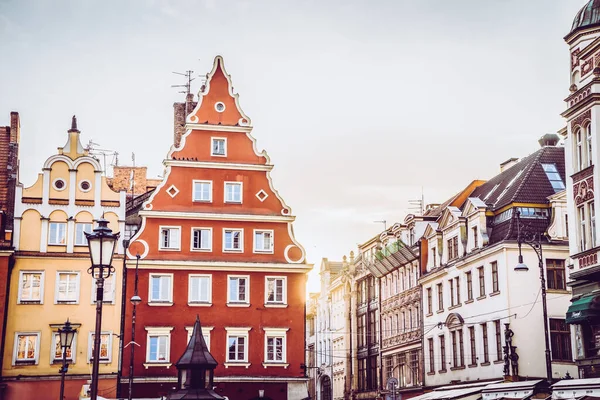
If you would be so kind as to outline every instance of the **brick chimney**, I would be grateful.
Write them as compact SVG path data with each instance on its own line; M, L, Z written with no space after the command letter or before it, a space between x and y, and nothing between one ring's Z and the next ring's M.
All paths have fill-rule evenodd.
M194 100L193 102L194 96L191 92L186 95L186 99L185 103L173 103L174 111L174 143L177 148L180 144L181 138L185 132L185 125L186 117L193 111L197 104Z

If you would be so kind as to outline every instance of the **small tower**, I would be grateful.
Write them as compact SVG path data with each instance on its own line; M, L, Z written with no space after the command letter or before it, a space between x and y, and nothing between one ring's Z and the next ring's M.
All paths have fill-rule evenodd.
M198 315L193 328L192 335L185 351L176 364L178 372L178 387L177 391L169 396L169 400L214 399L225 399L213 391L213 386L214 370L218 364L209 351L203 337L199 317Z

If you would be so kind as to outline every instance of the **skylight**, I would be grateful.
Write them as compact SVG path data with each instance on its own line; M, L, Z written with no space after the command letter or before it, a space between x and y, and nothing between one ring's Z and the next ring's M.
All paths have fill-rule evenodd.
M521 169L511 180L507 185L502 192L498 197L496 201L497 202L504 196L509 189L520 176L523 172L523 169Z
M556 164L542 163L542 166L555 192L555 193L561 191L565 189L565 185L560 175L557 170Z
M499 185L500 184L496 184L487 194L484 198L483 200L485 201L489 200L488 199L491 195L497 188Z

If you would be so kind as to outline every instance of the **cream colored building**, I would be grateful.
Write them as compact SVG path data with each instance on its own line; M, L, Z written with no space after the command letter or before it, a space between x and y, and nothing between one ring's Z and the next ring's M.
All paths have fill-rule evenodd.
M108 187L99 162L81 145L80 133L74 116L65 146L57 148L59 152L46 160L36 182L28 187L18 184L15 198L14 245L16 253L15 264L11 272L6 340L2 369L3 380L7 383L6 398L57 398L59 379L58 371L61 363L61 352L56 331L67 319L78 329L71 350L67 355L70 365L65 393L68 399L76 395L91 375L92 334L95 326L95 281L87 271L90 266L87 244L84 232L91 232L97 219L103 216L113 231L124 231L125 209L125 192L116 193ZM118 358L122 271L122 260L116 256L113 263L117 271L105 283L102 329L102 340L100 372L104 379L100 380L100 396L115 397ZM124 254L121 240L116 253Z

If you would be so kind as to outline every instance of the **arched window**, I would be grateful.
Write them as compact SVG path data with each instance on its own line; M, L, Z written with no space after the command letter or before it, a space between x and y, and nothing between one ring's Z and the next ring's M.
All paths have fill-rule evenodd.
M591 166L593 164L592 149L592 132L591 123L589 123L586 128L586 132L587 152L587 166Z
M575 153L575 157L576 167L577 171L582 170L584 167L584 158L582 138L582 134L581 129L577 129L576 133L575 134L575 146L576 144Z

